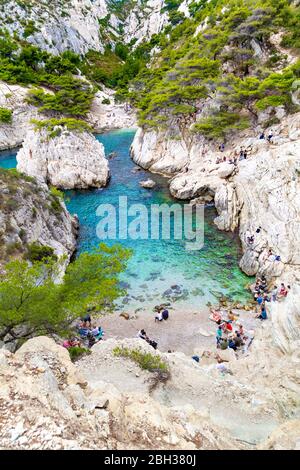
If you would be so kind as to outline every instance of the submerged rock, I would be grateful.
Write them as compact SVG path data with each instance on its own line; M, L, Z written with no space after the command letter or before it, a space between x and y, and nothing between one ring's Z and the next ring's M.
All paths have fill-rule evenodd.
M148 180L140 182L140 186L146 189L151 189L155 187L156 185L156 184L153 180L149 179Z
M78 188L85 189L91 187L101 187L107 184L109 177L109 169L108 162L105 157L103 145L95 139L93 135L87 132L71 132L61 126L58 130L60 134L51 138L45 130L39 131L30 130L25 139L22 147L17 155L17 169L21 172L57 187L65 189L71 189Z

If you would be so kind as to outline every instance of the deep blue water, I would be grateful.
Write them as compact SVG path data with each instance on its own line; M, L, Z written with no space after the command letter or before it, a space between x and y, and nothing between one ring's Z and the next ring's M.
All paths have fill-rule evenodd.
M215 302L218 296L223 294L237 301L245 301L250 298L244 287L250 280L238 269L238 261L241 255L237 237L217 230L213 220L216 214L213 206L205 209L205 245L200 251L186 251L184 241L174 240L116 240L121 244L132 249L133 253L126 272L122 274L122 279L128 286L128 296L122 300L120 308L130 310L153 305L168 300L164 294L173 284L180 285L182 298L176 302L183 307L199 308L209 302ZM167 179L144 171L134 172L135 165L129 157L129 149L135 133L131 130L121 130L100 135L96 138L104 144L106 155L116 151L117 157L110 159L111 181L106 188L98 190L78 191L68 191L67 207L72 214L77 214L80 221L80 235L78 245L78 253L90 250L101 242L97 237L96 228L100 218L95 214L99 204L111 204L118 206L119 196L128 196L128 206L135 203L147 205L166 203L171 204L175 202L169 195ZM0 165L10 169L15 166L15 152L0 153ZM139 182L150 177L157 182L156 188L150 190L140 187ZM111 244L116 241L105 241Z

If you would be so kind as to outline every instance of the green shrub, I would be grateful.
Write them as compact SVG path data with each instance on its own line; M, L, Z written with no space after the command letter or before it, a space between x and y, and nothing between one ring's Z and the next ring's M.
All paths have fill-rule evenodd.
M64 193L56 188L57 187L51 186L50 191L51 195L56 198L63 199L64 199Z
M102 104L109 105L110 104L110 100L108 98L104 98L102 101Z
M71 118L53 119L55 118L47 120L41 121L33 119L31 121L35 126L35 130L38 131L44 129L48 132L50 138L58 137L61 133L60 127L65 128L68 130L78 132L91 132L92 130L90 126L84 121Z
M54 250L53 248L48 246L40 245L35 242L28 245L27 248L26 258L33 263L34 262L40 261L44 261L48 259L55 260L57 260L57 256L54 254Z
M89 349L81 347L69 347L68 350L72 362L75 362L81 358L86 355L90 355L91 353L91 351Z
M242 117L238 114L225 112L221 112L206 118L201 119L198 123L193 126L193 131L201 134L208 138L223 138L229 133L235 130L241 130L246 129L249 125L249 121L246 117Z
M138 349L132 349L120 347L116 347L113 351L114 356L127 358L133 361L138 364L141 369L146 370L150 372L154 372L158 371L167 373L169 370L167 363L161 360L161 358L157 355L153 355L149 353L145 353Z
M12 111L8 109L0 107L0 123L9 124L12 122Z

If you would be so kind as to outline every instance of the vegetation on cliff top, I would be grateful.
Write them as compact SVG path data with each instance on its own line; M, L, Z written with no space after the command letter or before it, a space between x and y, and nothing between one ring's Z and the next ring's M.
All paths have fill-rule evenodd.
M41 120L32 119L31 121L34 125L36 130L40 130L45 129L47 132L50 138L58 137L61 133L63 128L67 129L71 131L80 132L91 132L92 128L84 121L71 118L53 119L45 120L39 121Z
M223 137L234 129L242 129L248 126L257 116L258 111L271 107L284 106L288 112L293 112L296 108L292 102L291 95L293 84L300 76L300 60L290 67L286 56L282 52L282 47L293 47L293 54L300 45L300 34L297 26L300 13L300 8L293 6L289 0L280 0L276 2L269 0L258 0L230 1L214 0L210 2L203 0L189 6L193 17L184 20L179 25L160 34L156 41L160 50L150 68L143 68L132 83L127 95L138 108L140 125L150 128L166 128L172 123L182 124L186 128L198 120L193 130L209 137ZM280 50L272 41L272 36L280 32L281 44ZM205 114L200 116L204 108Z

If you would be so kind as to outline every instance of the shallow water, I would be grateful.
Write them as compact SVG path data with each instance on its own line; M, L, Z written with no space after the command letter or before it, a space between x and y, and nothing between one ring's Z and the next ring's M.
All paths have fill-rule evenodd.
M122 276L122 280L128 289L128 295L120 301L119 309L130 311L155 305L171 299L165 294L173 284L180 287L172 291L171 300L183 309L199 309L209 302L214 303L220 295L224 295L242 303L251 298L245 288L250 279L238 269L238 261L241 255L239 242L237 236L218 231L212 220L216 216L214 207L206 207L205 212L205 245L200 251L186 251L184 241L171 239L172 240L116 240L121 244L134 250L126 271ZM84 191L67 191L68 200L67 205L70 212L78 215L80 222L80 233L78 245L78 253L90 250L101 242L96 236L96 227L100 219L95 213L99 204L113 204L118 206L119 196L128 196L128 205L142 203L148 207L152 204L174 204L174 199L170 196L166 179L145 171L133 172L135 165L129 157L129 148L135 133L131 130L121 130L98 135L97 139L104 144L106 155L116 151L116 156L109 161L112 177L108 186L104 189ZM0 166L11 168L15 166L15 151L0 154ZM139 182L150 177L158 184L151 190L140 187ZM105 241L110 244L116 241Z

